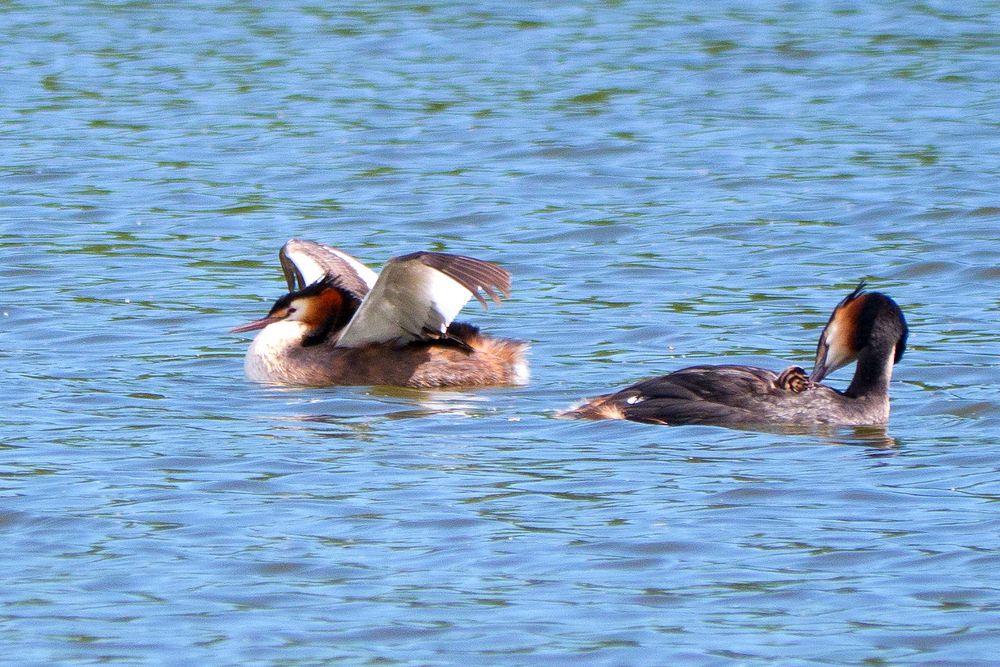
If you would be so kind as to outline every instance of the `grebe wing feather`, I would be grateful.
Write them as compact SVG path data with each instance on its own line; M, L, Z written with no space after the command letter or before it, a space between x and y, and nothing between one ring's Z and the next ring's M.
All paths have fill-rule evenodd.
M300 290L326 277L336 278L341 287L352 294L359 300L365 296L377 281L379 275L351 255L327 245L308 240L292 238L279 250L279 260L290 291Z
M499 294L508 295L511 284L510 274L497 265L473 258L445 253L416 252L389 260L353 318L341 334L336 346L357 347L367 344L392 342L398 344L443 337L460 310L474 295L485 309L487 304L483 294L499 304Z
M777 374L769 370L750 366L726 365L705 365L685 368L674 372L637 383L634 387L650 398L669 398L718 402L728 402L740 396L767 394L774 390Z
M640 382L622 391L624 402L623 411L627 419L657 423L704 423L708 421L723 422L745 422L752 415L753 405L761 396L781 391L776 384L777 374L765 369L747 366L720 365L716 366L694 366Z

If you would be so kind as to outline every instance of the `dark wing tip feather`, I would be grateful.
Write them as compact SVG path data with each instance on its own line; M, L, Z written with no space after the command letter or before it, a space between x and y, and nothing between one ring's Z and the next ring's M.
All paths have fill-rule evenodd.
M301 290L307 287L302 273L293 259L296 254L306 256L316 263L327 275L338 277L340 282L338 287L349 292L357 299L363 298L368 292L368 286L349 263L334 253L330 247L311 240L292 238L283 245L279 252L279 260L290 291Z
M484 293L496 304L500 304L500 294L509 298L512 283L510 273L496 264L470 257L445 253L423 251L410 254L395 258L390 261L399 261L416 260L452 278L471 292L485 309L489 305L480 292Z
M292 239L283 246L279 251L278 256L287 285L290 292L307 287L301 272L287 253L289 249L298 239Z

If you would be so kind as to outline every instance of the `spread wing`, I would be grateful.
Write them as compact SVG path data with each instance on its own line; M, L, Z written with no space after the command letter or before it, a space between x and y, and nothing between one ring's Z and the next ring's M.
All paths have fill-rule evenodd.
M486 309L487 303L480 291L499 304L498 292L508 297L511 284L510 274L495 264L468 257L443 253L417 252L389 260L353 318L342 333L337 343L339 347L356 347L371 343L388 342L403 344L418 340L439 338L445 335L448 327L461 309L473 295Z
M290 291L300 290L328 276L337 280L340 286L361 301L376 282L378 275L355 258L335 248L309 240L291 239L279 250L279 259Z

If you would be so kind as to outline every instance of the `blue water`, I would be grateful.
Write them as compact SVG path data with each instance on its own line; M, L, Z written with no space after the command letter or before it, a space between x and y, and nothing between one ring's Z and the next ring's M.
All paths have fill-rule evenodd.
M1000 392L998 386L1000 287L1000 9L995 2L667 3L636 1L544 6L503 3L8 3L0 6L0 253L0 357L4 414L0 427L0 529L5 549L0 638L10 664L919 664L993 665L1000 640ZM294 390L254 386L241 377L248 339L227 329L262 315L283 290L275 252L292 235L334 244L376 266L393 255L428 247L500 262L515 275L515 293L501 308L462 314L489 332L532 341L532 383L522 388L420 392L366 387ZM643 377L710 360L808 368L828 312L862 277L900 302L911 326L910 346L895 375L890 427L800 434L556 420L555 410Z

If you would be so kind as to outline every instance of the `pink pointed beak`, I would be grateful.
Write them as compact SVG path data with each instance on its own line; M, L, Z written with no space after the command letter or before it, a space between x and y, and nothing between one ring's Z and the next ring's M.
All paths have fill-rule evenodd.
M262 329L272 323L280 320L282 318L276 317L269 316L235 327L230 330L230 333L240 333Z

